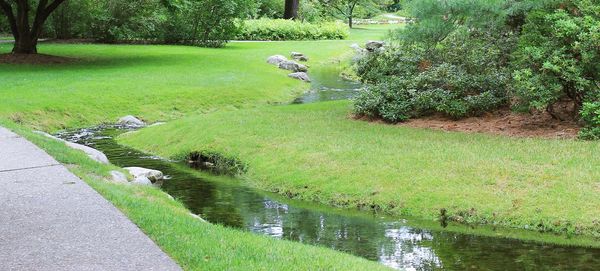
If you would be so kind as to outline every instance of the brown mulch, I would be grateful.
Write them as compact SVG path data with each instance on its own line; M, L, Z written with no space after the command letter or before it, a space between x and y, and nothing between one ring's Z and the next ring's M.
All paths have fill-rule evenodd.
M400 125L419 128L429 128L450 131L454 131L474 133L483 133L515 137L557 138L569 139L577 137L580 127L576 120L559 120L552 118L547 112L535 112L530 114L524 113L515 113L505 109L479 117L475 117L459 120L453 120L438 116L427 117L411 120Z
M71 63L77 61L77 59L43 54L17 54L10 53L6 54L0 54L0 64L32 64L36 65L45 64L60 64Z

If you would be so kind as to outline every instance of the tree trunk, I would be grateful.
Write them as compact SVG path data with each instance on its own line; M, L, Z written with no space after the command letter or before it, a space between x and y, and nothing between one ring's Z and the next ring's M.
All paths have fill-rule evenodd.
M296 19L298 15L299 1L300 0L285 0L285 6L283 19Z
M19 35L19 39L15 40L15 43L12 52L16 54L36 54L37 52L37 38L34 38L30 36L32 35L22 36L24 35Z
M349 28L353 28L353 17L351 16L349 16L348 19Z
M48 0L39 0L37 8L33 17L33 22L30 24L30 13L31 9L29 0L13 0L15 1L0 0L0 8L6 16L12 32L15 41L12 53L25 54L37 54L37 49L38 37L40 36L44 24L51 13L54 12L59 5L67 0L55 0L48 4Z

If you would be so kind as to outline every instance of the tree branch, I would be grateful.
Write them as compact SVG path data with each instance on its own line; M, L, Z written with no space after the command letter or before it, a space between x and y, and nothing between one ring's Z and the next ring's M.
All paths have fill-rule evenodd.
M12 6L4 0L0 0L0 7L3 11L6 16L7 16L13 36L16 41L19 37L19 35L17 27L16 20L15 16L13 12Z

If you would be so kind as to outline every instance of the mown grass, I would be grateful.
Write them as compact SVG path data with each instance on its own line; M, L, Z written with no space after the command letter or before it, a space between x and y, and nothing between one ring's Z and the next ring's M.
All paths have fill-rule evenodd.
M266 64L266 57L276 54L289 55L291 51L301 51L311 58L308 64L315 66L351 51L349 44L379 37L390 27L378 27L352 30L350 39L342 41L310 41L258 43L235 42L222 49L214 49L180 46L168 46L69 44L42 43L39 49L40 53L69 57L77 60L67 64L43 65L16 65L0 64L0 118L8 119L38 129L53 131L65 128L83 127L105 122L113 122L123 115L134 115L151 122L175 119L191 113L200 113L218 110L243 108L290 101L300 92L308 89L308 84L287 77L288 72ZM10 52L12 44L0 44L0 53Z
M374 209L400 215L409 215L431 220L438 219L442 208L447 210L449 218L460 222L492 224L571 235L578 234L600 238L600 143L562 140L523 139L475 134L453 133L358 121L350 118L350 104L346 102L329 102L307 105L275 106L232 112L218 112L181 119L162 126L148 128L118 139L125 144L166 157L178 156L189 151L213 151L236 157L248 165L247 181L253 186L296 198L351 208Z
M111 165L103 165L89 159L85 154L68 148L62 143L31 132L27 129L6 121L0 121L0 125L7 127L27 138L43 149L62 163L68 166L71 171L84 180L97 191L121 210L185 270L389 270L385 267L374 262L332 250L258 235L204 222L192 217L182 203L171 199L162 191L153 187L116 184L107 182L109 171L119 169Z

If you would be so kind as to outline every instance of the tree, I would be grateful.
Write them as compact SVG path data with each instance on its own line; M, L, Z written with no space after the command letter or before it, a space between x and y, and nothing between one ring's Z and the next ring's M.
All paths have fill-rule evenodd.
M334 15L340 15L347 19L349 27L352 28L353 26L353 16L355 9L359 4L364 4L369 0L323 0L323 5L331 11L339 14Z
M299 1L300 0L285 0L285 6L283 19L296 19L298 15Z
M30 20L31 4L29 0L0 0L0 7L7 18L12 33L15 40L15 42L12 53L33 54L37 53L37 43L44 24L51 13L55 11L65 0L54 0L50 2L47 0L39 0L31 23Z

